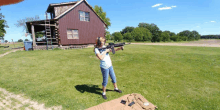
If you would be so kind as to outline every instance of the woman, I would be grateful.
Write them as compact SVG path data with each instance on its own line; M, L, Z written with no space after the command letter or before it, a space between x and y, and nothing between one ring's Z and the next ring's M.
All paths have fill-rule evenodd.
M106 94L106 88L108 80L108 74L109 74L112 80L113 86L114 84L114 91L121 93L122 91L117 88L116 79L116 78L113 68L111 60L109 54L110 51L111 53L111 49L100 49L106 47L104 44L105 44L105 39L102 37L98 37L96 40L96 44L94 50L96 55L100 61L100 66L103 78L103 84L102 82L103 89L102 87L103 91L102 96L104 99L107 99ZM123 45L122 47L115 49L115 51L121 50L123 49Z

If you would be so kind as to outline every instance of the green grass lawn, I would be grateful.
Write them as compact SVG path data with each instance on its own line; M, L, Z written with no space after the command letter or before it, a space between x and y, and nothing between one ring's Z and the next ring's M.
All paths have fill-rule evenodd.
M0 47L0 54L7 53L5 52L11 51L11 48L23 47L24 45L22 41L21 43L7 44L1 44ZM4 46L9 46L9 48L4 48Z
M0 54L3 54L11 50L11 49L0 48Z
M186 47L164 46L131 45L130 45L126 45L124 51L117 51L116 54L110 54L117 79L118 88L123 91L122 95L113 91L113 86L109 77L107 96L108 100L104 100L101 95L102 91L101 89L102 77L99 65L99 61L94 55L93 48L70 50L30 51L19 51L0 58L0 87L17 94L24 94L28 97L41 103L45 103L47 107L61 105L65 109L76 110L88 108L110 100L118 98L126 94L134 93L138 93L144 96L148 100L159 107L160 110L216 110L220 109L220 48L206 47Z

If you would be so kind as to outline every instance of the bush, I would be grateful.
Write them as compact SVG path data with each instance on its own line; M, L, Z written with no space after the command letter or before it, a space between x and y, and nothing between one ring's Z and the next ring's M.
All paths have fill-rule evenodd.
M60 48L55 48L52 50L63 50Z

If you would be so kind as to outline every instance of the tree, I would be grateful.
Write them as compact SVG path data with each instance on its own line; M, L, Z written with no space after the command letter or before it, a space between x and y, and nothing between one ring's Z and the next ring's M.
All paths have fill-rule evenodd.
M122 34L119 32L115 32L112 34L114 37L114 41L121 41L123 38Z
M2 42L3 40L4 42L4 38L2 37L0 37L0 46Z
M187 38L188 41L197 40L201 38L201 35L196 31L191 31L187 30L183 31L177 34L182 37L187 37ZM182 38L185 39L186 39L186 38Z
M144 36L143 37L143 41L151 41L152 37L152 36L151 32L147 29L143 28L143 32L142 30Z
M142 32L140 31L142 31L140 27L137 27L132 31L132 35L135 41L142 41L143 40L143 36L144 36Z
M134 27L131 27L127 26L123 29L122 29L121 33L122 35L128 32L132 32L134 29Z
M151 41L154 42L160 42L161 40L161 35L162 31L159 31L161 30L157 27L158 26L152 23L151 24L145 23L139 23L138 27L142 27L146 28L152 33L152 37Z
M170 36L175 36L176 35L173 31L172 33L171 31Z
M148 29L141 27L137 27L132 31L132 35L136 42L137 41L150 41L152 37L151 38L152 35Z
M165 32L169 33L170 37L173 36L177 35L173 32L167 31L167 30L163 32Z
M122 35L129 41L133 40L133 38L130 32L128 32Z
M36 17L26 17L25 19L21 19L17 21L17 24L14 24L18 27L23 27L23 32L25 29L27 33L28 30L26 24L26 22L31 22L32 21L39 20L40 19L38 15L34 16Z
M193 40L193 38L191 32L189 30L185 30L183 31L178 33L179 37L180 35L181 37L186 36L189 41Z
M192 31L191 33L192 37L196 40L198 40L202 37L201 36L197 31Z
M19 39L18 42L23 42L23 40L21 39Z
M162 37L162 41L165 42L166 41L170 41L170 36L169 32L162 32L161 37Z
M29 41L29 39L25 39L25 41Z
M179 40L186 41L188 40L188 37L184 36L179 36Z
M220 35L203 35L199 38L204 39L211 39L209 38L214 39L220 39Z
M7 41L9 40L5 40L5 43L9 42Z
M105 36L106 40L110 40L110 36L111 37L109 30L108 32L107 30Z
M38 15L34 16L36 17L26 17L25 19L21 19L17 21L17 24L14 24L18 27L23 27L23 31L27 31L25 32L28 33L28 28L27 30L26 22L28 22L38 20L40 19ZM44 36L46 34L43 32L36 32L35 35L36 38L39 38ZM31 34L31 39L33 39L31 33L30 36Z
M110 40L114 40L114 37L111 33L110 36Z
M170 40L175 41L181 41L180 37L182 36L174 35L174 36L170 36Z
M7 24L6 20L2 19L4 18L4 14L3 16L1 12L0 14L0 37L4 38L4 37L6 33L6 32L5 28L9 28L9 26ZM1 7L0 9L1 11Z
M111 26L110 20L107 16L106 18L106 11L105 13L100 5L100 7L96 5L94 7L94 11L98 14L96 15L100 15L98 16L105 22L107 26L106 27L108 30L109 26Z

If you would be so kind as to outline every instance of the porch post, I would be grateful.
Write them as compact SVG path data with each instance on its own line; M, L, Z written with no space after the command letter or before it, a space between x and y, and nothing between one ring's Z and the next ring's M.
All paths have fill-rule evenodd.
M36 41L35 36L34 25L32 24L31 26L32 30L32 34L33 42L33 46L37 46L36 45L35 39Z

